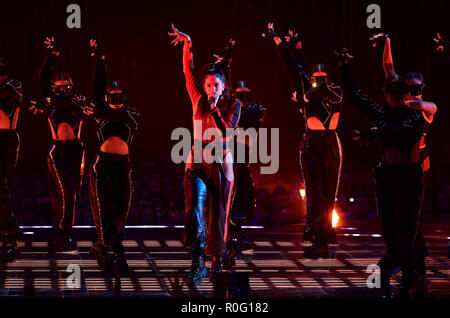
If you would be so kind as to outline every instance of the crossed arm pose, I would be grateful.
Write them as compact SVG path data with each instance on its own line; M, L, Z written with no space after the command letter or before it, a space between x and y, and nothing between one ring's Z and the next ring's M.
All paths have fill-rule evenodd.
M91 109L85 105L85 96L72 93L73 83L71 78L67 72L55 72L56 63L61 51L56 45L54 38L47 38L44 42L47 49L47 53L39 73L39 78L41 85L43 97L41 101L32 103L30 109L36 114L44 114L47 118L52 138L52 143L48 154L47 161L50 177L50 192L52 209L55 215L54 229L56 235L55 248L60 251L76 250L76 243L71 236L75 215L75 208L80 191L84 165L84 147L80 139L84 116Z
M4 59L0 57L0 235L6 239L0 252L0 264L12 261L17 254L18 246L17 236L19 232L19 228L17 224L13 213L11 192L12 178L15 170L19 152L20 142L19 136L16 129L22 98L22 86L21 82L10 77L8 70L8 62Z
M211 279L214 280L222 272L226 247L228 219L230 209L234 179L232 155L229 148L230 136L226 134L227 129L235 128L239 120L241 109L240 103L226 95L226 75L221 67L215 64L208 64L203 67L198 80L194 76L194 64L191 38L186 34L180 31L172 25L173 32L168 34L174 37L171 44L183 43L183 71L185 78L186 86L192 105L194 125L194 145L187 161L184 178L186 209L186 214L184 236L184 244L190 249L192 260L192 265L189 278L191 285L198 285L208 274L205 264L204 255L212 256ZM209 199L208 224L206 224L202 209ZM211 140L205 133L206 129L215 132L215 139ZM215 153L211 150L211 146L215 146Z
M107 77L107 69L105 61L105 55L99 48L96 40L90 40L91 55L95 60L95 64L93 80L93 115L97 124L97 132L100 148L90 169L89 178L89 191L92 210L97 232L97 241L90 253L95 257L101 269L106 272L116 269L123 274L128 273L128 266L125 257L122 243L133 190L131 163L129 157L129 149L138 126L137 119L140 113L135 109L126 105L126 92L122 84L118 81L113 81L108 84ZM109 259L107 251L110 246L113 252L113 258Z
M328 257L328 243L336 243L336 237L331 225L331 218L334 207L341 172L342 154L342 147L336 131L340 114L342 102L342 92L338 86L329 82L329 75L325 65L320 63L314 66L309 77L305 69L302 44L295 33L290 30L287 36L283 39L275 31L273 23L269 23L267 32L262 36L274 41L286 68L296 83L296 99L302 103L302 113L306 122L306 129L303 137L304 143L300 151L301 164L307 199L307 220L304 232L303 241L313 241L312 246L305 248L305 257L315 259L322 257Z
M387 298L391 296L389 281L394 269L399 266L402 272L402 279L400 295L407 297L414 291L423 289L423 265L415 262L417 252L416 245L417 233L421 217L421 208L423 192L423 171L420 159L420 143L425 121L421 111L413 109L406 105L407 97L409 90L408 84L398 75L390 76L384 86L384 91L387 101L387 105L379 105L364 95L355 82L349 64L349 54L345 51L338 53L344 90L356 107L377 127L375 137L381 149L382 155L382 161L375 169L377 208L383 236L387 250L385 254L379 263L381 270L381 282L384 294Z

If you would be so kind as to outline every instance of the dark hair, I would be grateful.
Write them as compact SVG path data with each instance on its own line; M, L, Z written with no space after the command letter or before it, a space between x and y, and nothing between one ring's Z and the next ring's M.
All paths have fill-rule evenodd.
M424 78L422 74L417 72L410 72L405 76L405 80L410 81L416 79L424 83Z
M215 64L211 63L203 66L200 74L201 82L203 83L206 77L206 76L211 75L219 77L225 84L225 75L222 69Z
M408 93L408 87L404 79L401 75L396 74L392 74L394 75L389 76L384 85L384 89L385 93L392 95L403 95Z
M222 99L226 100L230 99L231 95L231 85L226 77L225 73L221 67L214 63L208 63L210 64L205 64L202 68L200 74L200 79L202 84L204 83L206 76L211 75L218 77L224 84L224 91L222 95Z

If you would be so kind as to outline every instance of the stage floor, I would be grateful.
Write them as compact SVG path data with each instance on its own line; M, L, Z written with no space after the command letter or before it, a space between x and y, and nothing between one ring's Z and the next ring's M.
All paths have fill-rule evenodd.
M98 268L96 262L89 254L96 233L93 228L77 228L75 234L79 249L77 254L59 254L49 251L51 240L50 229L24 228L24 233L21 238L21 253L18 259L11 263L0 267L0 296L69 297L193 297L183 279L189 271L190 261L188 254L182 243L182 228L129 228L124 243L128 262L131 270L128 277L117 278L103 275ZM383 241L376 229L376 225L367 223L363 225L347 226L338 230L339 244L331 248L331 259L308 260L303 258L301 238L302 226L270 227L251 229L247 230L254 247L253 254L239 254L235 271L248 276L251 293L254 297L283 297L328 298L355 297L372 298L377 297L377 290L367 288L366 281L370 274L366 272L368 265L377 263L384 251ZM429 251L428 264L428 277L432 294L438 298L450 297L450 274L447 252L450 233L447 223L426 226L425 235ZM66 268L71 264L78 264L81 269L81 288L68 288L67 281L69 274ZM206 278L199 287L196 296L213 297L213 287ZM399 275L391 279L394 285L399 283Z

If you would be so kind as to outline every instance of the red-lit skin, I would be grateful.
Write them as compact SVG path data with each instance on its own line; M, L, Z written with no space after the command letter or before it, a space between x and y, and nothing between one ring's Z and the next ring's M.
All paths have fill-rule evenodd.
M433 121L434 114L436 113L437 109L436 105L434 103L421 100L423 95L415 96L406 95L406 101L402 102L409 107L416 110L422 110L425 119L430 123ZM393 60L391 48L391 42L389 37L386 37L385 42L383 54L383 69L385 73L385 77L388 78L395 73ZM421 84L423 83L418 79L413 79L405 81L408 85ZM394 106L398 106L398 101L390 102ZM372 37L385 36L381 33ZM389 104L389 98L387 95L388 99Z
M434 103L425 101L422 99L422 95L414 96L407 95L407 101L404 103L411 108L418 110L422 110L424 118L430 123L434 120L434 116L437 110L437 106ZM418 79L411 79L413 80L408 80L406 81L408 85L422 84L422 82Z
M0 129L16 129L19 112L19 108L17 108L13 118L13 122L11 123L9 118L4 111L0 110ZM3 84L4 81L6 81L7 77L5 74L4 76L0 76L0 85Z

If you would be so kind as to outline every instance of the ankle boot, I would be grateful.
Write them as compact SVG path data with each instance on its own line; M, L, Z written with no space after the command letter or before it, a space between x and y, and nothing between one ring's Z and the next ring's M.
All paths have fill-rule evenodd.
M94 246L90 251L90 255L95 258L100 269L104 272L110 272L111 268L110 264L110 260L109 260L106 247L97 242Z
M14 238L7 238L6 245L2 251L0 255L0 263L7 263L11 262L16 258L18 254L19 244L18 240Z
M306 258L315 260L321 258L329 258L329 254L328 245L322 241L317 240L313 242L312 246L311 246L304 248L304 257Z
M192 262L189 277L189 284L193 286L197 286L201 284L203 278L204 278L208 277L208 271L205 265L204 256L205 255L202 255L198 256L193 256L192 258Z
M213 256L212 260L211 269L211 279L214 279L218 277L222 274L224 267L224 260L223 256Z
M55 250L58 252L65 252L76 251L77 247L76 243L73 239L70 232L65 231L58 229L56 231Z
M125 275L129 273L129 268L126 260L123 246L120 242L114 246L113 247L113 257L112 264L121 275Z

